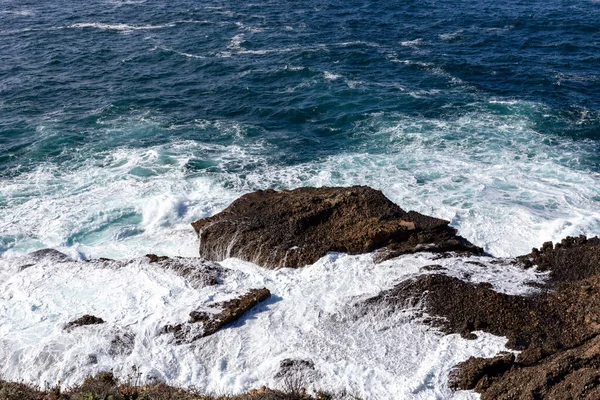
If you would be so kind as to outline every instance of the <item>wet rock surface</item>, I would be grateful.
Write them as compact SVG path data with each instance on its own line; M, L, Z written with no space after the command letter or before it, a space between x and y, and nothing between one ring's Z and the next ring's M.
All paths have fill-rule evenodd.
M69 331L77 327L91 325L103 324L105 321L101 318L95 317L95 316L87 314L70 322L64 326L64 330Z
M159 256L152 254L146 254L149 263L166 270L171 271L187 280L191 286L197 289L202 287L218 285L220 277L225 275L225 269L216 263L198 258L171 258L164 256Z
M227 301L207 305L209 308L219 310L215 312L203 310L191 311L188 323L184 324L168 325L163 328L163 333L172 333L177 343L188 343L213 334L225 326L240 319L245 313L260 303L268 299L271 294L267 288L253 289L238 297Z
M70 261L71 259L69 256L57 250L49 248L44 248L46 249L42 249L29 253L28 255L38 261L44 259L51 259L57 261Z
M377 259L384 260L403 254L421 251L459 251L479 254L481 250L456 234L447 221L410 211L405 211L385 197L381 192L365 186L344 187L301 188L289 191L259 191L242 196L222 212L211 217L199 220L192 224L200 239L200 256L217 262L231 256L253 262L267 268L300 267L313 263L329 252L343 252L351 254L365 253L386 247L386 251L379 254Z
M285 386L292 387L296 386L299 387L308 382L313 382L320 377L320 373L316 370L314 362L310 360L300 359L291 359L287 358L280 362L280 367L274 378L282 382Z
M598 238L569 238L564 239L557 247L547 243L542 248L520 258L527 268L540 261L540 269L551 272L547 286L528 296L517 296L496 292L490 283L472 284L453 277L437 274L421 276L401 283L394 288L366 301L367 306L382 306L394 309L422 305L429 317L425 321L447 333L458 333L467 338L475 338L474 331L480 330L508 338L507 347L522 351L518 356L504 354L492 359L473 358L458 366L451 376L451 384L454 388L473 389L482 394L483 399L598 398L600 383L600 270Z

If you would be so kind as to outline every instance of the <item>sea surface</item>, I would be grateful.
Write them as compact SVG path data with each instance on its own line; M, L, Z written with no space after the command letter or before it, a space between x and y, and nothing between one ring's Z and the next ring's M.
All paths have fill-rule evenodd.
M367 325L355 325L356 335L347 338L320 318L356 296L374 294L386 286L386 274L363 257L332 256L303 271L267 272L238 260L226 261L243 276L225 284L229 294L256 281L279 291L280 325L265 315L211 341L231 358L208 357L201 368L188 365L200 355L164 343L151 334L167 315L186 314L197 296L172 276L154 277L143 262L122 276L74 265L64 270L47 263L17 275L19 260L34 249L55 248L78 260L102 257L124 259L151 253L172 256L196 256L198 241L189 223L220 211L240 195L258 189L365 184L381 190L402 207L446 219L465 237L496 257L514 256L569 235L600 235L600 2L596 0L493 1L482 0L328 1L190 1L116 0L64 1L0 0L0 279L0 357L6 377L36 382L61 379L73 382L106 366L137 364L165 381L217 391L239 391L268 384L287 347L322 354L322 387L348 390L367 398L471 398L474 394L449 393L445 382L450 366L470 355L491 355L504 347L500 337L474 343L421 331L425 328L411 323L385 326L394 360L379 354ZM84 312L91 298L98 310L109 309L136 329L140 343L133 355L107 355L94 365L80 361L104 345L110 328L77 350L59 327L68 319ZM301 318L314 311L315 331L336 332L340 347L355 345L349 354L324 346L308 333L286 346L261 346L263 323L281 330L272 343L310 323ZM516 283L540 277L510 269L493 273L501 290L526 291ZM335 289L319 281L318 272L351 284ZM390 269L423 264L419 255L391 263ZM404 353L391 345L397 335L408 337ZM429 356L431 369L420 370L415 354ZM368 280L366 270L382 285L363 287L355 280ZM246 343L254 357L231 349L232 343ZM111 296L124 296L131 300L121 312ZM182 294L172 309L161 293ZM133 276L141 287L121 285ZM154 325L133 323L150 315ZM288 293L288 284L297 286L298 293Z

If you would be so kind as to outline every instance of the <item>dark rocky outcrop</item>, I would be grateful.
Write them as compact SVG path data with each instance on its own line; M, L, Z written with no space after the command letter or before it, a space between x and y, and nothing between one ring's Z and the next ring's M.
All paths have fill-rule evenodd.
M471 338L473 331L482 330L508 339L507 347L522 351L519 357L520 362L530 364L547 355L579 344L599 331L600 313L600 285L588 291L572 288L559 292L542 293L530 296L515 296L494 291L490 284L485 283L473 285L456 278L443 275L425 275L414 280L402 282L393 289L368 300L368 304L384 304L399 308L423 303L428 314L441 317L430 321L446 333L460 333L464 338Z
M600 398L600 303L600 277L599 238L567 238L555 246L550 243L520 259L526 266L539 265L542 270L551 271L546 288L528 296L510 295L494 291L490 283L472 284L444 275L425 275L401 283L394 288L366 301L367 306L384 306L393 310L410 306L423 305L428 317L423 320L448 333L458 333L467 338L474 338L473 331L481 330L508 338L507 347L522 351L516 358L511 354L504 354L492 359L472 358L461 364L451 375L451 386L462 389L473 389L482 394L482 399Z
M492 358L480 358L472 357L460 364L452 370L449 379L449 386L455 389L464 388L474 389L481 392L483 389L489 387L490 381L495 378L502 375L514 367L515 359L514 353L503 352L497 356Z
M207 305L208 308L220 310L215 312L200 310L190 312L190 318L187 324L166 325L163 329L163 333L173 333L177 343L188 343L213 334L225 326L239 319L248 311L261 302L269 298L271 294L267 288L253 289L238 297L227 301Z
M87 314L70 322L64 326L64 330L68 331L80 326L93 325L102 324L105 322L103 319Z
M49 248L45 248L29 253L28 255L38 261L44 259L51 259L57 261L68 261L73 260L69 256L57 250Z
M44 260L44 259L56 262L61 262L72 261L72 259L67 255L54 249L49 248L46 248L28 253L28 255L34 262L38 262ZM26 269L35 265L35 263L28 263L18 267L19 272L26 270Z
M455 233L447 221L423 215L413 211L406 212L388 199L380 191L364 186L345 187L302 188L289 191L259 191L242 196L222 212L211 217L199 220L192 224L200 239L200 255L205 258L218 261L228 257L236 257L256 263L267 268L298 267L313 263L329 252L342 252L353 254L370 252L386 247L377 257L381 260L418 251L456 251L477 253L482 251Z
M459 370L467 371L472 370L483 372L479 380L474 379L470 382L462 381L458 388L472 388L482 394L481 400L511 400L516 399L531 400L544 399L563 400L580 399L595 400L600 399L600 336L596 336L581 345L552 355L531 366L525 366L518 363L514 364L509 368L509 360L503 360L494 359L487 367L481 368L480 362L484 359L470 359L459 366Z
M584 236L577 237L568 237L564 239L559 243L546 242L540 249L534 248L530 254L519 257L526 267L536 265L540 271L550 271L550 278L549 283L555 285L577 281L596 275L600 274L600 238L594 237L589 239Z

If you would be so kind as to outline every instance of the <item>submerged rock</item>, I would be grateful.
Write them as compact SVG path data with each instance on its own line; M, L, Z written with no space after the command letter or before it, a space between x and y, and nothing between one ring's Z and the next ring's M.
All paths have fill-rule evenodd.
M225 326L239 319L248 311L261 302L269 298L271 294L267 288L253 289L238 297L227 301L207 305L211 309L216 309L219 311L215 312L200 310L191 312L188 324L167 325L163 329L163 333L173 333L177 343L188 343L213 334Z
M68 323L64 326L64 330L68 331L81 326L92 325L103 324L105 321L101 318L95 317L95 316L87 314L83 316Z
M133 351L135 343L136 336L134 333L127 331L118 331L115 335L111 340L108 347L107 351L109 355L114 356L129 356Z
M213 286L218 284L221 277L226 274L225 269L218 264L198 258L171 258L164 256L159 256L152 254L146 254L149 263L153 264L162 269L170 271L182 277L188 281L191 286L197 289L208 286Z
M229 257L237 257L268 268L299 267L315 262L329 252L364 253L387 247L386 251L379 254L379 259L386 259L402 254L420 251L463 251L477 254L481 250L456 234L447 221L431 217L412 211L406 212L388 199L380 191L364 186L344 187L301 188L289 191L259 191L242 196L222 212L211 217L199 220L192 224L200 239L200 255L211 260L219 261Z
M276 379L280 379L290 377L295 377L299 374L305 374L306 372L310 372L314 374L315 369L315 365L313 361L309 360L299 359L290 359L288 358L281 361L279 370L275 376Z
M72 261L72 259L67 255L57 250L49 248L46 248L28 253L28 256L36 262L39 262L43 260L48 260L56 262L63 262ZM28 263L18 267L19 272L23 271L35 265L35 263Z

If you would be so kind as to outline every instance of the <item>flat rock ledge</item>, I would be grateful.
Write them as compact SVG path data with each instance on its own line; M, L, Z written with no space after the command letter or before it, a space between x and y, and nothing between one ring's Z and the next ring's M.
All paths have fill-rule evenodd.
M213 334L225 326L240 319L245 313L260 303L268 299L271 295L270 291L265 288L260 289L252 289L240 296L231 300L208 305L208 309L215 309L219 311L213 312L206 310L191 311L188 323L184 323L173 325L168 325L163 328L163 333L172 333L177 344L190 343L199 339Z
M450 227L448 221L428 216L412 211L406 212L388 199L379 191L365 186L343 187L302 188L282 191L266 190L247 194L239 198L223 211L211 217L199 220L192 224L200 238L200 255L208 260L220 261L229 257L236 257L271 269L287 267L295 268L314 263L329 252L342 252L350 254L368 253L378 249L385 249L377 254L378 261L404 254L422 251L452 251L479 254L482 250L456 234L456 230Z
M554 245L549 242L525 256L519 257L525 268L534 265L550 273L545 287L528 296L512 295L496 292L490 283L473 284L442 274L423 275L405 282L366 301L366 307L383 307L391 312L408 307L423 306L423 314L417 316L424 322L434 326L446 333L458 333L469 339L477 338L474 331L483 331L508 338L507 347L522 351L517 355L504 353L492 359L472 358L457 366L450 376L450 386L456 389L473 390L482 394L482 400L513 399L600 399L600 239L580 237L576 238L569 237Z

